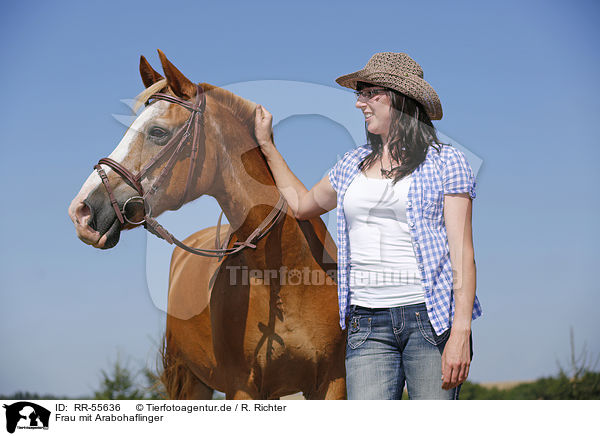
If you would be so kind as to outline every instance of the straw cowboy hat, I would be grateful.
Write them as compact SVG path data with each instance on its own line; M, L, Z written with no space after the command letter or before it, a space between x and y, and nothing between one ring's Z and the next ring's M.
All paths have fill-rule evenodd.
M407 95L420 103L425 109L431 120L440 120L443 115L440 99L430 84L423 79L423 71L420 65L405 53L384 52L374 54L363 69L356 72L338 77L335 81L342 86L356 90L356 82L361 81L393 89Z

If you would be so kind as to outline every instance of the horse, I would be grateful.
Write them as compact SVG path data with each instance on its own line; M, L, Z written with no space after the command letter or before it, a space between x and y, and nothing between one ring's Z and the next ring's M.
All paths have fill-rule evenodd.
M158 50L164 76L153 69L143 55L140 59L140 73L145 89L138 97L138 104L148 105L129 127L121 141L108 158L101 159L68 208L79 239L98 249L112 248L118 243L121 231L144 226L153 233L179 246L173 252L170 269L167 320L162 352L163 371L161 378L171 399L208 399L214 390L224 391L227 399L274 399L301 391L307 399L346 399L344 355L346 340L339 323L336 282L336 245L320 217L300 221L286 210L266 227L265 220L282 211L282 197L254 135L255 104L226 90L207 83L194 84ZM202 230L181 242L158 224L154 217L204 195L215 198L230 223ZM160 153L174 141L179 145L171 158ZM221 249L213 249L216 257L198 256L221 244L220 240L226 241Z

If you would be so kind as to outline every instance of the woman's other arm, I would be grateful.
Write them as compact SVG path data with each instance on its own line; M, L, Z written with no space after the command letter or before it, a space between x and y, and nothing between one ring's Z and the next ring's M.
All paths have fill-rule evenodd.
M259 104L256 109L255 130L257 141L267 161L275 180L277 186L288 203L289 208L297 219L306 220L321 215L335 208L337 204L337 195L331 184L327 175L309 191L303 184L292 172L272 141L272 115Z
M471 332L471 322L476 289L476 268L475 264L472 234L472 200L468 193L458 193L444 195L444 214L454 281L453 285L455 310L450 336L446 344L442 357L442 388L450 389L464 382L468 376L470 364L470 348L469 339Z

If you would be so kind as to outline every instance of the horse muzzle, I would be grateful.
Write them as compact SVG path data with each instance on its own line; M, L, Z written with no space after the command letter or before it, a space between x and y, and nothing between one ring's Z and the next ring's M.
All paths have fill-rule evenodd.
M105 189L101 185L89 193L85 199L75 198L69 209L69 214L75 226L77 235L83 242L96 248L105 249L113 248L118 243L121 230L133 228L142 223L145 212L143 203L128 186L124 186L115 196L122 214L126 219L122 224Z
M75 227L76 233L79 239L86 244L94 246L98 243L101 237L100 233L94 230L88 225L91 218L91 211L88 205L77 198L75 198L69 207L68 213Z

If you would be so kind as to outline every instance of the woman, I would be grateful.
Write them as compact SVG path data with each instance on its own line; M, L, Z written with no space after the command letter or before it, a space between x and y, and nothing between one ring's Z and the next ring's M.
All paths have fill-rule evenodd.
M272 142L271 114L258 105L256 117L256 136L280 190L297 219L308 219L338 207L338 289L341 327L348 329L346 361L348 399L400 399L405 383L410 399L458 399L460 386L467 378L472 355L471 320L481 315L481 308L475 295L476 277L471 226L472 200L475 196L475 180L471 169L463 154L452 146L439 143L431 121L442 118L441 102L433 89L424 79L421 67L405 53L376 53L363 69L336 79L338 84L355 90L357 97L356 107L364 113L367 132L367 144L347 152L310 191L295 177Z

